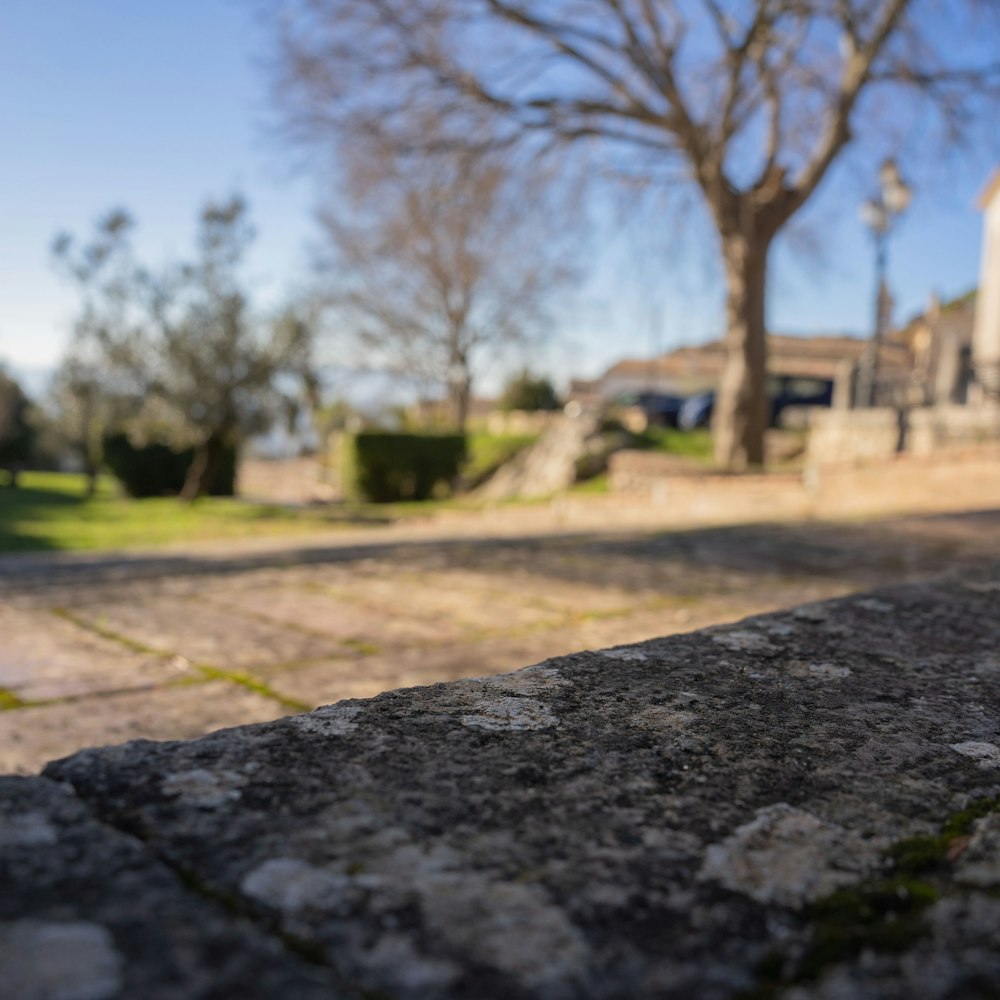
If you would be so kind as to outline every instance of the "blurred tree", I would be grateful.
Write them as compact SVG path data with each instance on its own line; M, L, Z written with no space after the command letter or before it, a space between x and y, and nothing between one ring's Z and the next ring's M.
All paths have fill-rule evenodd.
M496 143L531 142L555 145L595 140L623 171L655 185L686 183L699 193L718 240L726 281L728 360L714 410L716 459L734 469L764 461L763 438L767 422L765 296L769 252L776 237L812 196L853 138L881 156L909 129L914 152L925 157L935 121L947 142L970 134L987 97L995 100L1000 76L996 2L941 3L919 0L550 0L274 0L280 44L278 95L292 137L303 140L334 129L340 136L381 132L405 147L421 140L412 126L431 113L455 144L465 143L472 123L488 116ZM996 120L980 113L979 124Z
M337 326L361 347L364 364L446 387L455 428L465 429L476 366L483 358L550 329L547 318L554 297L573 277L565 236L570 226L554 227L552 194L543 171L528 177L519 174L512 158L498 151L436 149L419 155L402 155L378 142L357 142L343 153L348 198L320 215L330 253L321 262Z
M77 456L87 480L86 494L89 498L96 493L97 479L101 464L102 438L110 423L110 402L99 370L89 365L79 356L71 352L64 357L54 377L50 393L57 428L67 445Z
M34 436L34 430L29 416L30 404L18 383L0 367L0 468L5 468L8 473L10 486L17 487L19 470L30 460Z
M87 496L94 496L101 462L102 438L116 423L121 423L141 405L142 391L133 379L123 380L119 364L109 364L109 355L116 355L119 345L133 338L143 318L136 301L136 285L139 273L130 244L135 221L125 209L114 208L98 220L90 242L80 247L68 233L58 234L51 247L56 267L77 284L82 304L73 325L70 345L54 376L50 396L57 429L80 462L87 479Z
M532 376L529 371L525 370L508 382L499 401L500 408L505 411L519 410L528 411L552 411L560 409L562 404L549 378Z
M168 439L175 445L195 446L195 456L181 495L190 501L208 491L226 451L287 413L293 402L316 388L311 359L311 326L299 311L289 307L269 321L254 313L242 283L240 267L254 236L243 198L236 196L224 202L207 204L199 217L196 260L155 273L135 265L124 242L125 230L118 221L125 213L111 213L99 227L95 241L77 252L70 236L56 240L56 255L81 282L85 304L77 325L76 354L64 366L63 382L80 411L80 446L89 450L95 419L107 426L107 420L94 416L101 404L115 403L116 421L138 437ZM131 403L132 413L125 419L120 411L123 400Z

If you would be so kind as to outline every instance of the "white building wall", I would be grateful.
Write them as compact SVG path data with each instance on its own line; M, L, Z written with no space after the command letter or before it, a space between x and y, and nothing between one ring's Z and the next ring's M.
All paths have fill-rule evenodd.
M977 297L973 339L973 360L976 365L1000 364L1000 170L997 171L987 189L981 204L984 214L984 232L979 289Z

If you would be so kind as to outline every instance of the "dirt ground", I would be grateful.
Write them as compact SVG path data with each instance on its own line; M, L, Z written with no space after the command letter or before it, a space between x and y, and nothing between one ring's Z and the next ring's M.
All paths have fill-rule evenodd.
M346 698L368 697L389 689L512 670L554 655L639 641L883 584L929 576L1000 559L1000 511L836 523L815 521L677 530L590 529L573 534L537 530L494 537L487 516L453 536L371 530L364 536L257 548L191 549L143 557L11 557L0 562L0 772L32 772L48 761L86 746L140 739L188 738L221 727L262 721Z

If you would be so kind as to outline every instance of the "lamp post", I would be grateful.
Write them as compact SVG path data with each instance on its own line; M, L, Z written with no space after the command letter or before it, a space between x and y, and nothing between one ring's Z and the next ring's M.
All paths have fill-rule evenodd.
M876 403L881 343L889 320L889 295L886 279L888 237L894 222L908 207L913 192L903 179L894 160L886 159L879 169L879 191L876 197L862 203L859 212L861 219L872 232L876 255L876 299L873 334L862 357L859 373L857 399L857 406L870 407Z

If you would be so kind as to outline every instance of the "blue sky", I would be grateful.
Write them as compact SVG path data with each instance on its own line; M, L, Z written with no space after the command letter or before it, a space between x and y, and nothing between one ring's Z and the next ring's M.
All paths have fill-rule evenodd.
M198 208L206 198L241 190L248 196L260 236L250 272L265 298L308 278L304 244L312 234L313 183L291 171L293 157L268 133L268 86L260 63L268 42L248 0L3 0L0 4L0 135L6 137L0 157L0 359L21 371L54 365L64 345L75 306L74 294L51 269L48 245L60 229L85 236L94 220L112 205L126 205L139 220L138 248L143 256L155 260L187 254ZM564 322L560 340L535 358L554 375L592 375L617 358L709 339L721 332L722 294L712 250L695 226L688 226L668 260L650 259L610 231L595 238L592 275ZM846 163L830 180L802 222L821 251L817 257L785 242L778 247L771 276L769 322L774 331L808 334L833 331L867 332L872 318L872 251L856 215L866 180ZM992 146L963 157L943 158L918 149L914 204L892 241L891 272L899 320L922 307L933 289L947 297L967 290L977 281L982 222L973 201L1000 156L1000 134Z

